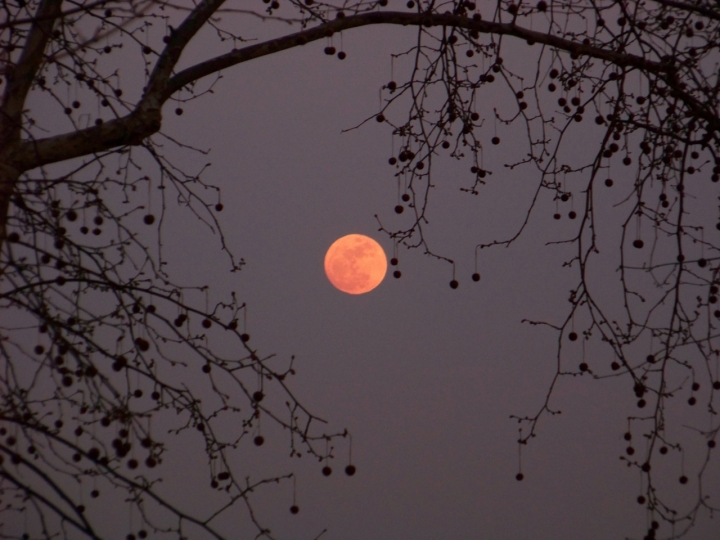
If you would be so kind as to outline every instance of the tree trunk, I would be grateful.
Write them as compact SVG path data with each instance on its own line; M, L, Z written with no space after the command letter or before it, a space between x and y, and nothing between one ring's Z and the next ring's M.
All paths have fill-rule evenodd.
M3 248L7 237L7 226L9 211L10 201L16 187L20 174L18 170L6 163L4 159L0 156L0 252ZM3 272L0 268L0 274Z

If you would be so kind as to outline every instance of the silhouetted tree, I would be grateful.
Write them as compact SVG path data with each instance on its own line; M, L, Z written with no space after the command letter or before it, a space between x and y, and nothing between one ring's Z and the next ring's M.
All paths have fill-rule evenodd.
M479 247L510 246L536 215L554 207L554 219L571 219L572 235L559 241L573 246L576 281L561 323L542 322L558 334L557 374L538 414L520 417L522 446L535 436L540 417L558 412L551 405L552 390L560 376L623 377L637 397L637 410L628 417L626 464L644 471L644 488L637 501L653 515L647 538L653 538L661 520L673 522L681 535L710 504L703 492L704 473L719 431L713 424L720 387L718 368L718 213L707 194L720 175L717 59L720 40L720 8L715 2L657 0L643 2L582 0L479 3L461 0L316 2L312 0L259 0L225 8L223 0L209 0L185 7L156 0L82 2L3 0L0 46L4 84L0 120L0 307L3 311L0 423L0 468L3 513L28 512L39 518L44 535L97 537L97 516L87 515L72 484L97 482L124 490L126 503L137 508L143 531L179 531L190 522L215 535L212 516L200 518L164 500L156 490L157 470L170 443L155 438L151 420L167 411L178 412L177 432L192 431L205 441L211 487L226 493L228 504L247 503L255 484L246 482L229 467L226 454L248 439L263 444L256 427L262 417L291 431L292 449L326 460L331 452L327 441L344 433L329 434L314 429L320 420L297 401L285 383L293 367L263 356L252 347L242 322L247 306L234 297L210 307L186 300L193 290L175 285L163 268L162 224L169 193L217 232L221 203L208 199L201 173L186 173L173 165L160 146L163 112L183 113L173 101L182 90L191 100L203 94L195 83L235 65L315 41L326 41L324 52L343 60L347 52L334 48L332 35L358 27L382 24L416 27L416 44L392 57L411 67L408 78L390 81L382 88L383 107L367 116L391 128L398 146L390 160L403 190L394 210L413 214L410 228L385 231L399 244L420 248L451 265L453 260L429 250L423 234L433 169L443 154L469 163L467 193L477 195L494 172L482 150L501 144L501 130L521 127L528 139L512 142L518 157L505 167L526 167L537 187L523 224L512 237ZM664 500L652 467L663 455L699 445L706 449L704 462L678 479L697 483L695 505L680 513ZM212 26L228 52L178 70L182 54L205 26ZM704 406L712 427L682 439L668 433L672 407ZM602 341L615 355L605 366L561 354L567 341ZM245 20L283 20L291 31L247 45L240 30ZM177 357L206 375L217 399L201 403L196 382L176 379ZM221 333L236 340L244 354L227 358L212 345ZM511 99L512 114L482 113L475 102ZM218 419L228 413L243 419L235 433L220 429ZM585 153L565 150L580 131L591 146ZM615 297L596 272L618 270ZM617 251L608 259L600 256L600 244L615 235ZM151 512L161 506L175 518L172 524L154 522ZM621 235L606 229L607 216L622 220ZM602 190L615 190L620 204L609 208ZM140 164L153 163L155 173L140 174ZM271 534L249 512L261 536ZM244 264L228 253L233 272ZM502 54L525 45L524 54ZM142 91L127 90L142 79Z

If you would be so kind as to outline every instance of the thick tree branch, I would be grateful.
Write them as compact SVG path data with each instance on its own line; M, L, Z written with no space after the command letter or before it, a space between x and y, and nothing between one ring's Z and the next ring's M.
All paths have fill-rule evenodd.
M336 19L313 28L233 51L188 68L170 78L169 74L184 48L203 23L221 6L224 0L213 0L199 5L174 34L151 76L147 91L133 113L104 125L44 139L22 143L10 156L17 169L24 171L43 165L113 148L120 145L137 144L160 129L161 123L160 107L178 90L204 77L235 65L324 38L336 32L369 25L388 24L407 26L445 26L477 31L481 33L511 36L544 44L559 50L599 59L622 68L631 68L658 75L671 87L677 96L687 102L696 114L706 120L713 131L718 129L718 120L707 108L672 83L676 78L674 66L664 62L651 60L635 55L585 44L548 33L530 30L511 23L501 23L469 18L457 15L391 12L371 12Z
M587 45L548 33L535 31L512 24L487 21L457 15L395 12L370 12L337 19L310 29L262 43L239 49L188 68L172 77L166 87L165 99L181 88L201 78L240 63L244 62L325 38L328 34L368 25L385 24L408 26L443 26L475 30L481 33L512 36L544 44L560 50L600 59L621 67L628 67L658 74L668 73L669 69L666 65L635 55Z
M31 87L35 75L43 59L43 54L51 35L52 29L59 15L62 2L61 0L43 0L38 8L36 21L31 28L24 48L17 64L8 68L7 77L7 82L0 109L0 147L6 146L9 142L18 138L20 133L22 112L27 95Z

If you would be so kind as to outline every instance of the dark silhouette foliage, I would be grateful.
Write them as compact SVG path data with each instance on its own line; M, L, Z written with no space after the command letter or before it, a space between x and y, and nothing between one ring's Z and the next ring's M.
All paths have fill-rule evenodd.
M219 235L233 272L244 265L227 250L215 216L224 209L214 188L203 181L203 170L185 172L166 156L166 144L183 144L162 131L163 115L182 115L187 101L204 98L222 69L316 41L324 43L323 53L341 60L360 51L338 49L337 34L376 24L414 27L418 38L407 51L388 51L394 63L409 66L409 76L389 81L382 89L382 109L366 112L366 122L379 122L393 132L396 148L389 160L403 193L389 207L412 218L403 230L384 229L397 245L418 248L454 267L450 288L465 286L451 259L428 248L424 234L434 172L447 157L463 161L468 172L464 191L475 197L500 175L485 152L496 147L515 154L505 167L524 169L537 190L515 235L479 247L509 246L540 216L568 221L568 235L557 239L575 252L564 264L576 271L567 310L556 322L528 321L557 332L557 372L544 404L535 414L518 417L521 447L536 435L540 418L559 413L552 405L552 391L559 377L624 378L638 405L620 430L628 444L624 462L644 475L638 503L651 514L648 539L667 521L682 535L712 503L704 496L705 472L718 440L717 405L720 393L718 212L716 200L720 166L719 80L720 8L715 2L656 0L643 2L578 0L526 2L257 0L225 6L223 0L209 0L183 6L158 0L116 1L3 0L0 27L0 92L0 514L25 512L42 525L42 537L99 537L99 517L86 512L82 499L102 497L112 488L141 516L137 536L182 531L189 522L218 538L212 515L201 517L162 498L158 486L164 456L173 449L173 437L155 432L152 425L173 414L173 433L201 438L206 452L208 485L227 496L222 510L244 503L260 537L272 535L252 514L251 493L257 486L290 478L281 476L249 481L228 465L227 455L243 444L263 445L259 421L275 422L291 433L290 454L310 454L323 463L322 474L331 475L332 440L347 434L323 432L321 419L305 408L288 387L294 363L264 355L254 347L245 325L247 306L235 296L211 305L207 286L180 287L165 270L163 217L173 199ZM671 481L694 485L693 504L680 510L665 500L654 464L683 454L689 448L701 448L705 458L691 470L679 471ZM180 69L182 56L202 29L211 27L226 52ZM675 410L697 406L711 422L687 431L674 430ZM601 341L613 357L601 362L567 354L567 347ZM244 21L273 20L283 22L252 43L243 32ZM181 364L199 374L190 382L177 377ZM231 430L221 420L229 415L236 419ZM573 146L582 134L585 152ZM173 519L154 520L156 510ZM198 398L210 388L213 399Z

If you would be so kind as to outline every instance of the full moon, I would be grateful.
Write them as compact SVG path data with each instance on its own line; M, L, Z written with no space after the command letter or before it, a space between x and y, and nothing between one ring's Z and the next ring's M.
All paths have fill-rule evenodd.
M338 289L349 294L362 294L371 291L381 283L387 270L387 261L385 253L381 246L373 239L363 235L351 234L340 238L331 245L326 254L324 262L324 268L329 281Z

